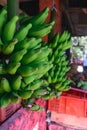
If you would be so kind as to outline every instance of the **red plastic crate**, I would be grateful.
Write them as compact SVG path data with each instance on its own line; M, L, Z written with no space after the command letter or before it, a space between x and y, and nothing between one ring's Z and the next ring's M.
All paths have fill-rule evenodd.
M6 107L4 107L0 108L0 124L10 117L13 113L21 107L21 100L18 100L20 101L16 104L11 103Z
M82 117L87 117L87 95L86 91L82 91L77 89L72 89L67 92L64 92L60 98L58 99L49 100L48 103L48 110L53 111L60 113L68 114Z

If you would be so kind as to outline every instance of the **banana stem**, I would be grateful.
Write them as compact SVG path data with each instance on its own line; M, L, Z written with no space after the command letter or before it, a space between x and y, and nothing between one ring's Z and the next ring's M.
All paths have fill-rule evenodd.
M10 20L13 16L18 15L19 7L19 0L7 0L7 10L8 16L8 20Z

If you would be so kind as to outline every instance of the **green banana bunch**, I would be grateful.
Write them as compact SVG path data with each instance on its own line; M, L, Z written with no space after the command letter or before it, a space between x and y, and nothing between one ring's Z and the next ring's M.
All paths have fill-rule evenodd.
M3 41L6 43L7 43L13 39L15 32L16 28L16 24L19 18L17 17L19 16L14 16L11 20L7 22L7 23L4 27L2 37L3 37Z
M45 7L45 9L35 16L26 16L26 14L19 14L19 16L15 16L10 20L8 22L7 15L7 9L3 9L0 13L0 105L2 106L6 106L10 104L8 103L14 102L12 103L17 103L20 98L25 101L28 100L36 99L41 98L45 100L53 99L54 97L58 96L59 92L66 91L70 88L69 87L70 81L67 80L66 75L70 68L67 61L66 57L63 52L67 50L66 49L70 48L71 45L70 40L70 34L66 31L60 35L61 34L55 33L52 39L51 37L52 40L48 42L44 42L42 38L51 32L55 23L54 21L52 22L45 23L46 17L47 19L49 9ZM30 108L30 110L42 111L44 109L37 104L33 104ZM19 21L20 26L16 30L16 23Z
M2 30L7 20L7 12L4 8L0 13L0 37L2 34Z
M20 22L24 25L30 23L32 23L33 26L36 26L44 23L44 22L48 16L49 7L48 9L47 7L35 16L31 17L30 16L26 17L23 21Z

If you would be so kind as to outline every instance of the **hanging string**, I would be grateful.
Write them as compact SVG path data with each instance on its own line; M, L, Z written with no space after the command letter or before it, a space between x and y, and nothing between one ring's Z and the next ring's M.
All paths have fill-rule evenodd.
M57 11L56 5L54 1L55 0L52 0L52 5L50 15L50 22L55 21L56 23ZM48 36L48 42L50 42L54 34L54 29L55 25L54 25L49 35Z

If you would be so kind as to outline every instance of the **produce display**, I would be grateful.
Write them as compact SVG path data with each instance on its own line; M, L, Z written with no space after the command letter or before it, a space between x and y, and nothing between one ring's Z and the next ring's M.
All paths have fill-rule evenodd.
M58 34L57 34L53 37L53 41L49 43L44 42L42 39L43 37L50 33L52 28L55 23L54 21L46 23L45 21L48 16L49 9L45 7L45 9L35 16L28 16L20 14L18 15L20 16L15 16L10 20L8 22L7 15L7 11L4 7L0 12L0 107L5 107L10 104L9 103L13 102L14 103L18 102L19 98L20 98L25 101L28 100L35 98L34 99L42 98L45 99L49 99L53 97L57 94L69 89L69 85L70 81L66 78L65 74L69 71L68 62L64 53L65 50L69 48L71 44L69 38L70 40L70 34L66 31L60 35ZM33 104L33 106L30 106L31 110L39 110L37 111L43 110L37 104ZM19 28L17 28L17 22L19 22Z

